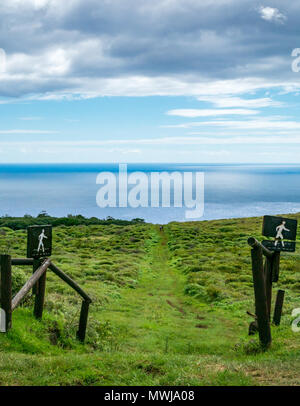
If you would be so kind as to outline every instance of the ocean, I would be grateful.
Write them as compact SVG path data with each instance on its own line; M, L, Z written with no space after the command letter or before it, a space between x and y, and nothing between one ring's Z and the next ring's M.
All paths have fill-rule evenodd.
M109 216L122 219L143 218L148 222L165 224L171 221L187 221L185 215L186 207L180 207L114 207L101 208L97 205L96 196L100 186L96 182L97 175L104 171L118 175L119 168L117 164L1 164L0 169L0 215L21 216L25 214L36 215L43 210L53 216L61 216L81 214L87 217L105 218ZM151 172L204 172L204 216L193 220L203 220L257 216L268 214L282 214L300 212L300 165L288 165L204 164L128 164L128 174L138 171L144 173L148 176Z

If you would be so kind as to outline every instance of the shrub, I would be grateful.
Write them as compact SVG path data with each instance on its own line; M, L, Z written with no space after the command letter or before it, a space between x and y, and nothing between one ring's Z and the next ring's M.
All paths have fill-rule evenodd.
M195 283L190 283L192 284L188 284L185 288L184 293L190 296L193 296L199 298L204 298L206 297L206 293L204 287L200 285Z
M23 270L19 268L13 268L12 275L12 296L15 296L24 285L29 278Z
M218 286L214 285L208 285L206 289L207 296L210 301L215 301L222 300L224 296L222 291Z

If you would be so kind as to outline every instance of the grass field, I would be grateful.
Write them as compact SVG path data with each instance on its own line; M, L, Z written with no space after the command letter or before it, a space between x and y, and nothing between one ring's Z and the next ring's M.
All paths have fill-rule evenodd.
M240 219L168 224L160 231L159 226L148 224L118 225L60 226L53 229L53 262L78 282L92 297L86 343L82 346L75 338L80 308L80 298L50 271L47 275L47 288L44 318L39 322L32 317L33 297L29 296L13 315L13 327L8 334L0 334L0 385L300 385L300 335L291 330L291 311L300 306L300 252L282 255L280 278L274 289L283 288L286 292L283 317L280 327L272 326L273 346L266 352L261 351L257 335L249 337L247 333L251 317L246 314L247 310L254 311L254 305L250 255L247 237L254 236L261 240L261 218ZM2 253L9 253L14 257L25 257L26 231L1 227L0 232L0 248ZM28 278L33 269L13 267L13 288L15 293Z

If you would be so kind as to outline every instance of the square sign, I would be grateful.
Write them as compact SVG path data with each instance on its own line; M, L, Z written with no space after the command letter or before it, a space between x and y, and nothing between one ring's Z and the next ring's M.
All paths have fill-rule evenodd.
M283 251L294 252L296 246L297 224L297 220L274 216L264 216L263 223L263 229L262 234L267 237L273 237L275 241L262 241L263 245L270 250L275 251Z
M27 228L27 258L35 258L50 257L52 252L52 226L48 225L43 226L31 226Z

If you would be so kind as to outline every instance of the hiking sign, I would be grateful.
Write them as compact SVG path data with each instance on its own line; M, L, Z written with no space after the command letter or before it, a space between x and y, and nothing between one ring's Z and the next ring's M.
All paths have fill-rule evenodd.
M52 252L52 226L46 225L44 226L32 226L28 227L27 232L27 258L37 258L50 257Z
M267 237L273 237L275 240L266 240L262 242L265 247L272 251L281 251L294 252L296 247L297 224L297 220L293 219L274 216L264 216L263 223L263 229L262 234Z

